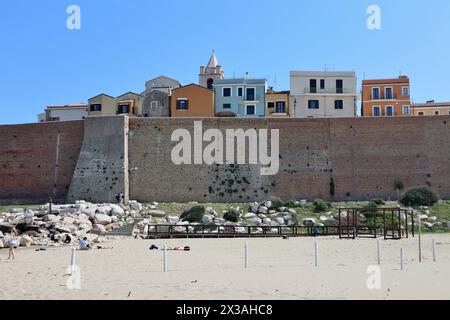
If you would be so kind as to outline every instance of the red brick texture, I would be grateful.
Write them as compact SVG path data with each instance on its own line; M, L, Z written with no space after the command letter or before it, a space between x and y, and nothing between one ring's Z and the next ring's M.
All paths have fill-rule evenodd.
M7 203L19 202L36 203L47 202L50 196L61 201L65 200L80 150L83 137L84 125L82 120L72 122L65 122L38 124L5 126L0 126L0 202ZM57 161L58 137L59 132L59 153Z

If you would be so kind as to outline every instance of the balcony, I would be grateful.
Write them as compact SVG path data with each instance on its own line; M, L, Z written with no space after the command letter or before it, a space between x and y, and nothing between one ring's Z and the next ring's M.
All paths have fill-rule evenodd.
M351 94L355 94L356 96L356 88L329 88L323 89L311 87L308 87L304 89L304 94Z
M244 97L244 101L247 102L257 102L261 100L261 96L259 95L252 94L248 94Z

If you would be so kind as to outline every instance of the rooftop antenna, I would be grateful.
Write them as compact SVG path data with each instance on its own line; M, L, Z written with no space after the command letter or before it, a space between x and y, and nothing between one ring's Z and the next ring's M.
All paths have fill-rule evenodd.
M275 73L274 87L275 92L277 89L277 77Z

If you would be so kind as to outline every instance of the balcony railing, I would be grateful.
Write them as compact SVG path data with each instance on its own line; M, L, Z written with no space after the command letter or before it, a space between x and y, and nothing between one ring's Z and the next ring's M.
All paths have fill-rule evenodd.
M323 89L311 87L308 87L304 89L304 93L307 94L356 94L356 88L329 88Z
M259 95L247 95L244 97L244 101L259 101L261 100L261 96Z

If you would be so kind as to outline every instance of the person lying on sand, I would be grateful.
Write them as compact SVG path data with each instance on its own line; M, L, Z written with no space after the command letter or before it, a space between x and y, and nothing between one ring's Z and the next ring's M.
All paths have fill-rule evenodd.
M184 246L186 247L170 247L165 250L169 251L191 251L191 248L188 246ZM159 250L159 247L153 244L153 245L150 246L149 250L153 251L154 250ZM160 249L163 250L165 249Z

